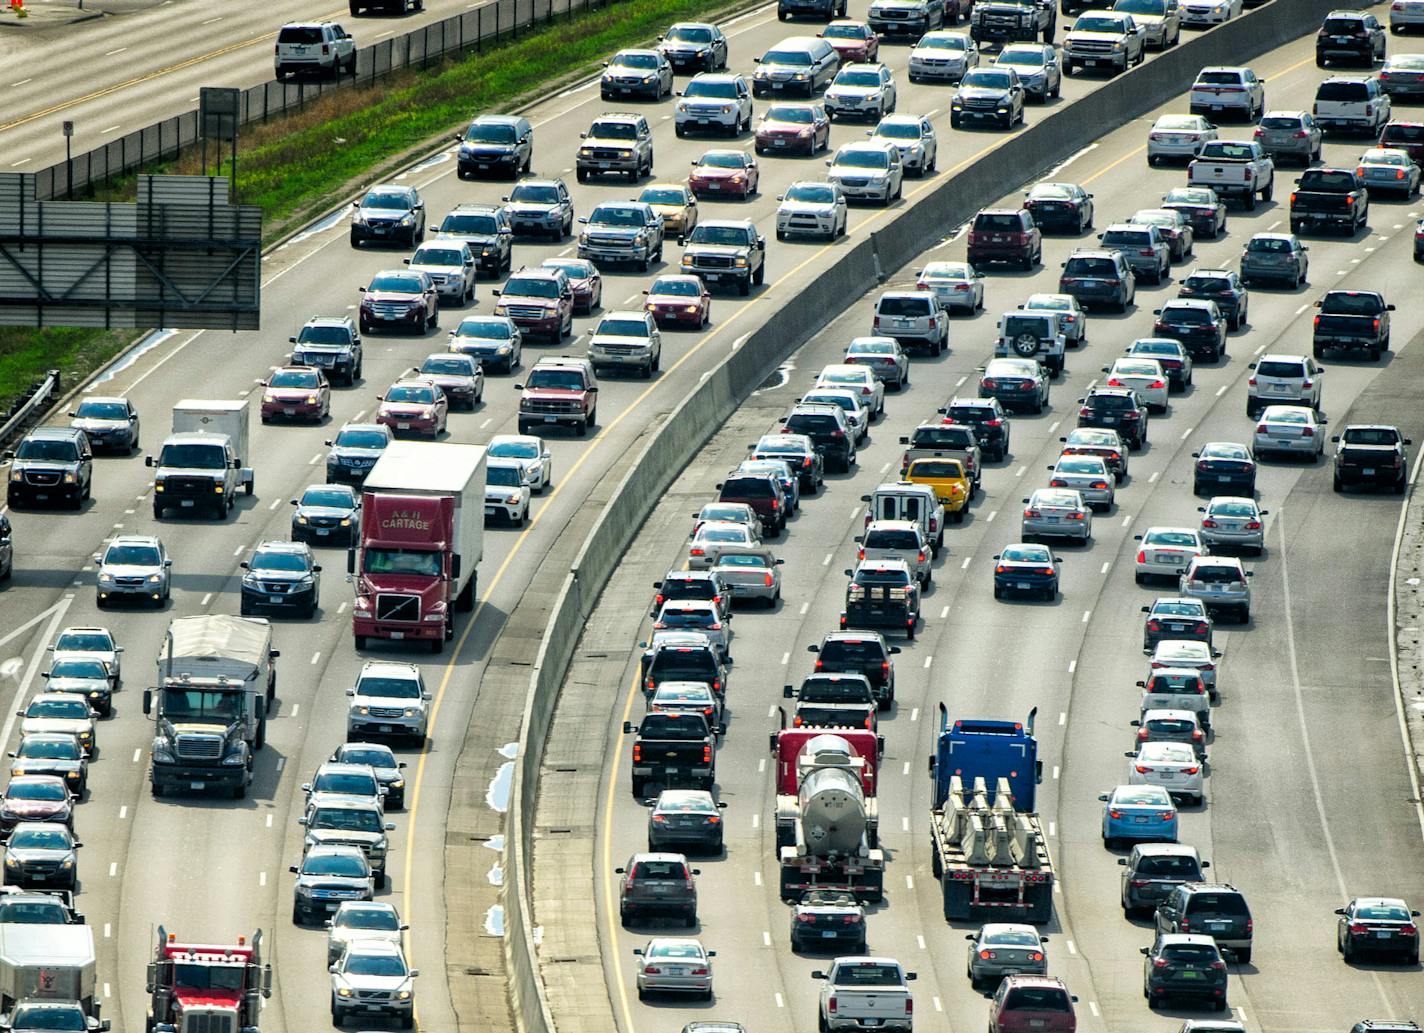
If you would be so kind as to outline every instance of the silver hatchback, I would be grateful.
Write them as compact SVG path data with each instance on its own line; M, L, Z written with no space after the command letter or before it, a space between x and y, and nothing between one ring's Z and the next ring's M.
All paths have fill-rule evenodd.
M1270 512L1259 507L1255 499L1241 496L1216 496L1205 506L1197 508L1202 515L1200 526L1201 539L1210 547L1232 546L1247 550L1254 555L1260 555L1264 548L1264 518Z
M1247 243L1242 253L1240 264L1240 275L1244 286L1257 286L1268 282L1294 287L1306 282L1308 278L1309 261L1306 253L1309 249L1294 234L1272 233L1257 233Z
M1104 457L1089 455L1062 455L1054 465L1047 467L1051 473L1050 487L1076 490L1089 505L1100 511L1106 511L1112 508L1115 500L1115 479Z

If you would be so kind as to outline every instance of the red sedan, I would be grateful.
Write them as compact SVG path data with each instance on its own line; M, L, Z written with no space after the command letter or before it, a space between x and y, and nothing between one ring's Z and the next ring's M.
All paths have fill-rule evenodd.
M587 259L555 257L543 260L541 268L563 270L567 276L574 293L574 302L575 312L587 314L600 307L603 291L600 272L594 263Z
M381 404L377 410L376 421L387 426L394 434L409 433L421 434L434 439L445 431L448 419L448 402L442 390L433 382L423 379L405 379L397 381L384 395L377 397Z
M710 324L711 295L699 277L687 275L665 275L657 278L646 292L645 310L652 315L659 328L674 326L689 327L700 329Z
M755 157L739 150L713 150L705 153L700 160L692 163L693 169L688 181L689 187L699 199L708 196L735 196L745 199L756 193L759 187L759 167Z
M265 389L261 401L260 415L264 425L276 419L307 420L321 423L330 413L330 386L323 372L314 367L294 366L278 368L262 385Z
M820 36L825 39L838 54L843 63L858 63L873 62L877 61L880 41L878 36L866 22L851 20L837 20L828 24Z
M768 151L797 152L813 155L823 147L829 148L830 122L823 106L817 103L777 103L768 108L757 128L755 138L755 150L758 155Z

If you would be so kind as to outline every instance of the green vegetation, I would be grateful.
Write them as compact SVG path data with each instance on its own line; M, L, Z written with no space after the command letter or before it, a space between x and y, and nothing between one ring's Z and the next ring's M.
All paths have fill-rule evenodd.
M613 51L651 39L673 22L703 17L728 7L728 0L621 0L612 5L548 25L459 58L446 59L423 70L407 69L362 87L335 91L284 117L243 129L238 156L239 201L263 207L268 241L328 208L379 175L409 162L479 112L509 109L593 72ZM4 405L47 368L62 368L66 384L76 384L122 349L133 334L79 329L0 329L0 404ZM102 200L132 199L135 181L131 177L95 193ZM197 173L199 160L195 152L150 172ZM569 147L569 142L545 138L535 144L541 153Z

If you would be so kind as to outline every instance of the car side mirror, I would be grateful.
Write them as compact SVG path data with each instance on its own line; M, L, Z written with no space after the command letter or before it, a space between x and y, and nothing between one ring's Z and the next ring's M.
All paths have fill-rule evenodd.
M1133 727L1138 727L1140 728L1142 724L1140 720L1134 720L1129 723Z
M1138 949L1142 955L1146 956L1150 954L1150 947L1143 947Z
M629 721L624 721L623 726L623 734L631 734L636 731L636 727Z
M1110 794L1106 793L1100 793L1097 798L1101 801L1106 802L1110 800Z
M1346 908L1340 907L1335 909L1332 913L1343 916L1347 914Z

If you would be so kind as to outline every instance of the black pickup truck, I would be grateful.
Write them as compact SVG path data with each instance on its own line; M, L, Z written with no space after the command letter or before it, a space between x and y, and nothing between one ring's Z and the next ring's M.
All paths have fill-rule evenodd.
M654 712L645 715L638 726L625 721L622 731L635 736L632 747L631 787L634 797L644 798L646 785L654 781L665 787L690 787L711 790L715 783L716 739L725 732L725 725L711 726L702 713L668 713Z
M856 568L844 570L850 580L846 590L845 607L840 616L840 629L861 628L903 629L908 639L914 639L921 616L921 608L917 582L903 559L863 560Z
M1351 169L1322 167L1305 171L1296 181L1296 188L1290 196L1290 226L1293 233L1328 228L1352 235L1368 223L1369 194L1361 178Z
M1334 459L1333 490L1341 494L1349 487L1383 487L1403 495L1408 481L1408 465L1405 447L1412 443L1410 439L1404 438L1396 427L1385 425L1350 425L1331 439L1337 446Z
M1386 303L1382 295L1374 291L1330 290L1314 306L1319 310L1314 319L1313 338L1313 354L1315 358L1323 358L1327 349L1366 351L1371 360L1377 360L1390 346L1390 312L1395 310L1395 305Z

